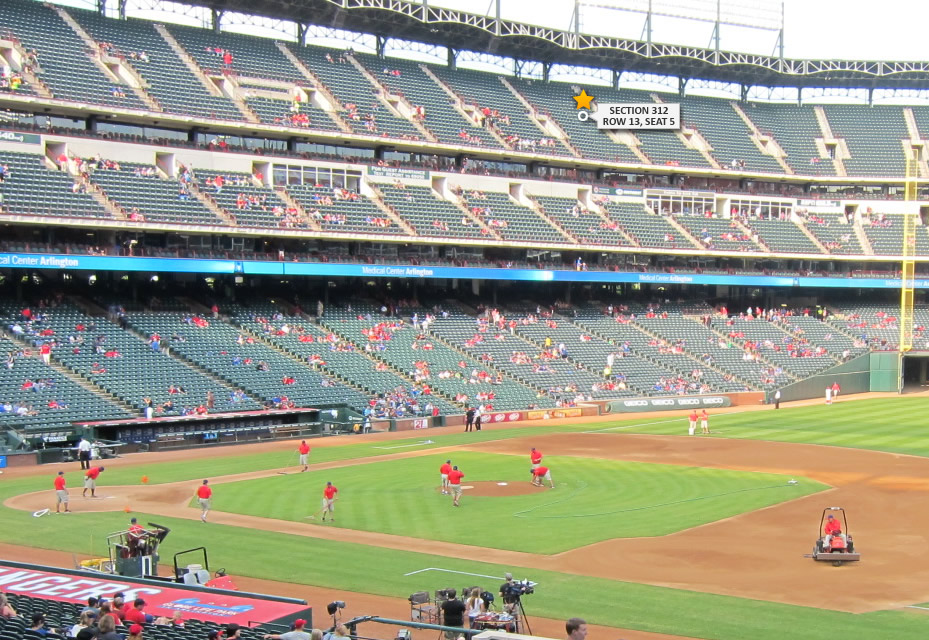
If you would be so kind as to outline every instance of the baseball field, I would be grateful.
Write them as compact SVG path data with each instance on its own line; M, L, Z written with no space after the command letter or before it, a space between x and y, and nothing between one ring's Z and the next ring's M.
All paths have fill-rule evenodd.
M206 544L213 568L223 567L245 587L304 597L320 611L330 599L346 599L348 614L408 618L407 596L415 591L479 585L495 593L505 571L539 583L523 600L535 634L559 637L559 620L579 615L595 625L593 637L652 638L674 636L731 640L839 637L865 640L923 638L929 633L929 559L928 553L929 441L924 435L923 416L929 397L841 398L837 404L720 411L712 414L710 436L688 436L686 416L669 413L491 427L475 434L449 430L315 439L307 474L297 468L296 442L273 442L234 447L130 455L107 463L94 500L80 498L81 474L77 464L8 469L0 480L2 553L10 559L60 565L63 558L103 555L105 535L125 527L128 513L172 528L163 555ZM809 559L824 507L844 506L862 562L836 567ZM53 505L52 478L65 469L74 514L34 518L33 511ZM439 491L439 466L449 458L465 473L460 509ZM541 449L556 488L530 486L529 447ZM202 478L209 478L215 494L208 524L201 523L192 497ZM334 523L320 521L320 499L327 480L339 488Z

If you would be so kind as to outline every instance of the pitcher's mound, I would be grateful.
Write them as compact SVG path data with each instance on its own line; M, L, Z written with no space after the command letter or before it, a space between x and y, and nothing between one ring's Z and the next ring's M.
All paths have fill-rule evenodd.
M539 492L543 490L532 486L529 481L512 483L489 481L482 481L478 482L472 482L462 485L463 493L467 496L478 496L501 497L521 495Z

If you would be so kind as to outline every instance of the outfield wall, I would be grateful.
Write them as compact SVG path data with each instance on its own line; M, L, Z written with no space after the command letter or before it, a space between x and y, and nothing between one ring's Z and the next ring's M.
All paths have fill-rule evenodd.
M815 398L825 398L825 389L837 381L843 394L865 393L872 390L871 385L872 371L871 356L876 354L866 353L847 362L839 364L811 377L781 388L781 401L785 402ZM768 395L768 403L773 402L773 390ZM897 390L895 381L893 390Z
M898 352L874 352L869 354L869 359L870 378L869 391L878 392L892 392L899 391L900 369L900 358Z

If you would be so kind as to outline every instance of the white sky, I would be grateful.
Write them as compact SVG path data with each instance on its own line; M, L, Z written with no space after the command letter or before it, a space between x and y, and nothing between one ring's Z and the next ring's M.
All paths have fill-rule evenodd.
M918 0L784 0L785 56L795 58L890 60L920 60L929 55L924 44L929 23L929 6ZM582 31L602 33L637 39L641 37L644 18L642 13L599 9L608 6L646 9L649 0L584 0ZM501 0L501 17L564 29L570 27L575 0ZM653 40L709 47L712 32L712 23L697 24L667 17L656 17L653 23ZM774 52L776 37L773 32L737 27L722 27L722 44L725 49L769 54ZM772 25L780 21L781 2L765 0L722 0L722 12L751 18L744 20ZM654 11L663 13L712 18L716 15L716 0L652 0ZM445 6L476 13L495 15L495 0L428 0L431 6Z

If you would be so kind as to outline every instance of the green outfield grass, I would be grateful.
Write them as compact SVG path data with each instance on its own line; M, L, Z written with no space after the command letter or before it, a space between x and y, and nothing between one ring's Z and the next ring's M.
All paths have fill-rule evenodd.
M592 623L719 640L820 640L825 635L846 640L896 640L927 637L929 618L918 611L890 611L858 615L563 574L536 571L533 567L505 566L337 542L167 518L152 518L136 513L143 522L152 519L173 528L163 550L167 558L179 550L207 544L214 567L223 566L233 574L404 598L414 591L463 585L434 571L405 577L404 573L434 566L501 577L507 571L539 581L539 590L525 600L528 614L557 618L582 615ZM926 400L910 398L844 402L835 405L711 416L713 436L857 447L929 457L929 442L922 434ZM677 434L686 437L686 417L661 417L625 422L513 428L469 434L439 429L405 439L379 443L355 442L348 436L338 446L313 449L311 463L345 460L538 434L612 429L603 433ZM102 554L106 534L125 527L128 515L120 513L36 517L0 506L0 541L85 554ZM296 453L245 454L232 447L212 449L195 462L142 464L131 468L109 468L100 480L102 494L110 484L136 484L146 474L153 484L295 465ZM373 468L381 463L275 478L307 483L305 503L317 509L326 477L342 485L345 498L339 502L339 516L348 520L350 505L362 491L333 474ZM53 508L52 480L55 474L51 466L46 477L4 478L0 482L0 500L29 491L46 490ZM427 494L407 525L411 526L434 499L443 516L456 517L442 495ZM477 499L465 497L461 513L470 527L477 520ZM435 461L447 455L438 451L427 458L426 487L436 484ZM80 494L80 473L76 463L66 475L73 494ZM553 467L556 482L572 483L561 461ZM468 481L478 472L463 452L448 455L467 462ZM528 466L518 462L513 474L528 478ZM222 494L233 485L217 485L217 502L227 499ZM539 521L524 517L516 527L530 528ZM351 615L379 612L355 611L348 601ZM561 494L561 486L542 495Z
M466 488L459 508L453 508L450 497L438 494L438 468L447 457L440 455L355 465L337 469L224 484L215 488L213 509L276 519L310 522L305 518L319 510L323 486L330 480L339 490L336 519L340 527L466 544L543 554L557 553L607 539L664 535L824 490L827 486L802 478L790 486L786 476L769 474L586 458L559 458L553 471L556 489L529 487L529 465L519 456L463 452L454 454L454 461L466 474L463 485L480 480L525 485L532 493L507 497L469 496Z

